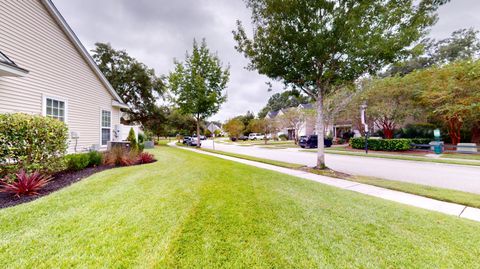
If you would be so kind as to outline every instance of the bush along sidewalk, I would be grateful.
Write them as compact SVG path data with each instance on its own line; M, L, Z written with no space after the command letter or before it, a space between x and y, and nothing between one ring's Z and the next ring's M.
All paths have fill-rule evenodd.
M368 149L376 151L406 151L411 149L412 139L368 139ZM350 146L355 149L365 149L365 138L354 138L350 139Z

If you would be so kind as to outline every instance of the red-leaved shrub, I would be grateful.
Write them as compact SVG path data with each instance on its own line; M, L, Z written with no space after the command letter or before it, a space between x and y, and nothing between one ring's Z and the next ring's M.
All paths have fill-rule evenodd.
M143 152L138 155L138 163L143 164L150 163L155 161L154 155L146 152Z
M23 170L16 174L16 179L10 183L7 183L11 180L7 177L5 181L0 181L1 188L0 186L0 192L9 193L13 194L18 197L22 195L37 195L39 190L41 189L52 180L52 176L43 175L38 172L33 172L35 173L28 174Z

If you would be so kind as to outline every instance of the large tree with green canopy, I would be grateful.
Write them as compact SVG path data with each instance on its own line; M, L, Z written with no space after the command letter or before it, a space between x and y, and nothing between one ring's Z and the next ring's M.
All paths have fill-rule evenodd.
M238 21L237 29L233 31L237 44L236 49L250 60L249 68L294 88L300 89L315 100L317 105L317 118L318 142L317 168L325 168L324 145L324 126L323 103L324 96L345 82L351 82L368 73L373 74L388 64L397 60L408 53L408 47L425 35L427 28L435 23L437 6L447 1L441 0L366 0L362 1L354 0L244 0L252 12L253 38L249 36L242 23Z
M199 45L195 40L193 44L193 49L191 54L187 53L186 58L184 62L175 61L175 70L169 74L169 85L171 90L174 95L174 100L182 113L193 116L196 120L197 138L198 145L200 145L200 125L201 121L218 112L222 103L226 102L226 96L223 91L226 87L229 77L229 68L223 68L220 60L216 54L212 54L208 48L205 40Z
M158 98L162 97L165 91L165 86L161 77L157 77L154 70L149 68L144 64L131 57L126 51L113 49L110 44L102 43L96 43L95 47L92 51L93 57L99 68L124 102L131 108L125 111L129 117L123 120L131 122L138 122L145 124L155 118L159 108L156 103Z

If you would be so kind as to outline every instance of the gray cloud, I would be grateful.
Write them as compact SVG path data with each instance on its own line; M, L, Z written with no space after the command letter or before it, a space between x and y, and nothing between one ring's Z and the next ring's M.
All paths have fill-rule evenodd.
M225 64L231 64L231 79L227 90L228 100L221 110L213 119L224 120L235 115L242 114L248 110L258 112L263 106L272 92L268 92L265 83L269 79L256 73L244 69L248 61L233 48L235 44L231 32L235 27L235 22L237 18L248 24L250 15L242 0L138 0L134 1L126 0L54 0L55 4L87 49L92 49L95 42L110 42L115 49L124 49L131 55L156 70L157 74L167 74L173 67L173 58L183 59L186 51L190 49L194 38L198 39L205 38L212 51L217 51L219 56ZM454 0L439 10L439 21L431 32L431 37L438 38L445 38L456 29L472 27L480 30L480 18L474 14L480 10L480 1L474 0ZM276 82L274 87L280 91L283 86Z

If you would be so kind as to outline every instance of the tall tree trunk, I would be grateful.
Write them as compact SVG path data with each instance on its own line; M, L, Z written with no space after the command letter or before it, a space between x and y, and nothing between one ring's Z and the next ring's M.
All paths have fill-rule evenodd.
M473 143L480 144L480 121L477 121L472 127L472 135L471 142Z
M448 132L451 139L451 143L454 145L457 145L461 140L461 133L460 133L462 125L462 121L457 117L452 117L448 119Z
M326 167L325 162L324 141L324 123L323 102L323 94L321 88L322 87L317 87L318 89L317 99L316 103L317 107L317 117L316 121L317 129L318 144L317 157L317 164L316 168L319 169L325 169Z
M200 147L200 124L199 119L196 120L197 134L197 146L195 147Z

